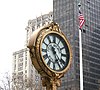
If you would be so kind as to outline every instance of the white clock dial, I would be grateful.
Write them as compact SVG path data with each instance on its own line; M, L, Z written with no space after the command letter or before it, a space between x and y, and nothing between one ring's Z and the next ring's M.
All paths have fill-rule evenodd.
M46 36L45 37L43 40L41 50L42 50L42 54L45 64L51 69L55 71L61 71L65 69L68 64L69 60L69 50L67 45L64 39L59 35L54 33L51 33Z

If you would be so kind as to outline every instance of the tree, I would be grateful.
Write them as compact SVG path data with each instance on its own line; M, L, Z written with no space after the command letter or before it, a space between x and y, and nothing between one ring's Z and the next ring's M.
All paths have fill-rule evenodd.
M0 90L26 90L30 88L32 90L41 90L39 89L43 90L41 89L43 88L38 86L38 89L36 83L34 79L35 78L31 78L25 77L26 76L22 73L23 74L19 73L21 74L17 73L19 74L13 73L12 75L12 79L11 77L9 73L10 72L6 72L3 76L2 74L2 78L0 80L0 84L1 82L0 86ZM38 81L37 83L39 83Z
M11 82L12 82L9 72L6 72L2 77L2 79L0 79L1 83L0 90L11 90Z
M29 88L33 89L34 87L35 89L35 84L32 79L27 77L26 79L25 76L26 75L22 75L16 74L18 75L14 74L13 73L12 82L13 80L12 85L12 89L15 90L25 90Z

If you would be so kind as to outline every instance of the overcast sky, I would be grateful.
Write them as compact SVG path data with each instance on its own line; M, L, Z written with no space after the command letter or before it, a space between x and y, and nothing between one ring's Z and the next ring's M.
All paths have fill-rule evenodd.
M52 11L53 7L53 0L0 0L0 73L5 73L3 72L11 71L12 68L11 67L13 58L12 57L13 52L17 51L24 48L25 41L26 37L26 33L25 29L28 24L27 24L29 19L33 19L41 15L41 14L45 14L51 11Z

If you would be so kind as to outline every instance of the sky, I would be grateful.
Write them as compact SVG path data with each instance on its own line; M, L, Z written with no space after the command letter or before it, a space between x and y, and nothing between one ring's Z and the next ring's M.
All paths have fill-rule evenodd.
M53 10L53 0L0 0L0 73L11 72L12 66L13 55L12 57L13 52L17 51L24 48L26 37L26 31L25 29L28 24L28 20L33 19L34 19L42 14L44 14L48 13Z

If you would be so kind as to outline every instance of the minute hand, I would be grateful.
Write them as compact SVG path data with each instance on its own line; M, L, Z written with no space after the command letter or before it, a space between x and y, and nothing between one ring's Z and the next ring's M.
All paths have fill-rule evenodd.
M56 59L59 60L59 58L57 54L56 55Z
M63 67L63 66L60 59L59 58L57 54L56 54L55 58L56 56L56 60L55 60L57 64L58 62L58 66L60 67L61 70Z
M62 66L66 65L65 64L65 60L64 62L61 58L60 60L57 54L56 55L56 61L59 61Z

